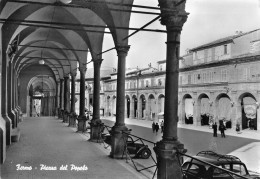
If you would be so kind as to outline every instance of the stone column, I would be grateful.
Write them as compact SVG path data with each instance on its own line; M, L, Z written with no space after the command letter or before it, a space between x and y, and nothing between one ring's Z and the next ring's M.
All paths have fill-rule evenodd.
M130 118L133 119L134 117L134 101L133 97L130 101Z
M199 125L200 127L200 105L201 105L199 101L198 103L197 99L195 103L194 101L193 108L193 125L198 126Z
M14 113L15 116L16 126L17 127L19 120L19 115L18 111L16 107L16 96L15 89L16 91L15 79L16 77L14 68L14 64L12 63L11 63L12 79L12 83L11 81L12 85L12 109Z
M184 9L185 9L185 1L178 6L174 6L180 1L174 0L159 0L159 5L161 9L161 21L162 25L166 25L167 32L167 36L166 67L166 72L165 95L164 120L165 126L163 134L163 139L157 143L154 149L157 155L157 165L158 169L157 176L158 179L183 179L182 175L181 166L179 163L176 151L185 152L184 145L179 142L177 133L178 107L178 90L179 68L179 58L180 36L183 24L187 21L187 14ZM177 11L167 11L167 9L172 9Z
M63 92L64 79L60 79L60 117L62 120L63 116L63 112L64 114L63 107L64 107L63 102L64 92L63 94L64 90Z
M87 119L85 115L85 88L86 90L85 83L85 79L86 67L81 67L80 70L80 110L78 120L78 131L83 132L87 131L86 130L86 121Z
M56 115L58 114L58 118L59 116L60 111L58 110L60 110L59 107L59 96L60 92L59 91L60 87L60 83L58 80L56 83L56 96L55 101Z
M71 100L70 115L69 122L69 126L75 126L76 115L75 110L75 84L76 72L75 74L71 74Z
M69 87L70 89L69 82L69 77L67 76L65 77L64 78L64 115L63 122L66 122L67 124L68 120L66 119L68 119L69 107Z
M17 112L17 117L18 123L22 121L22 118L20 110L18 103L18 79L17 74L14 68L14 105L15 109Z
M101 141L101 128L100 111L100 69L103 59L95 59L94 61L93 59L94 67L94 78L93 103L93 117L90 124L91 126L90 141Z
M124 150L124 141L127 135L121 131L128 132L128 130L125 124L124 116L125 114L125 69L126 59L127 53L130 47L131 46L117 46L116 48L118 56L118 67L117 80L117 84L116 113L116 122L114 126L112 127L111 150L110 156L113 158L121 158Z
M13 83L12 85L13 74L12 63L13 62L9 61L8 73L7 78L7 107L8 117L12 120L13 128L16 128L17 126L16 116L14 112L12 107L13 105Z
M127 102L128 98L125 97L124 102L125 100L125 118L127 118Z
M8 117L7 112L7 99L8 101L7 94L7 90L8 92L7 85L7 74L8 64L8 60L6 56L6 49L4 49L2 48L2 67L2 82L1 91L2 89L1 108L2 116L5 121L6 127L6 145L10 145L11 143L11 132L13 125L12 120ZM3 40L2 43L4 43Z

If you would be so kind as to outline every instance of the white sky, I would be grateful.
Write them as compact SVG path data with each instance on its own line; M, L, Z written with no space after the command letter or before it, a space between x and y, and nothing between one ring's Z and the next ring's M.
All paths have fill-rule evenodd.
M186 12L190 13L187 21L184 25L181 37L181 43L180 54L183 55L186 49L195 47L214 40L232 35L238 30L245 32L260 28L260 0L187 0L186 5ZM166 56L166 34L162 33L148 32L139 32L128 39L131 46L127 58L127 67L147 67L148 63L152 63L153 66L156 67L156 62L160 60L164 60ZM151 15L132 14L130 23L130 27L135 27L139 28L150 21L157 16ZM117 55L115 50L103 54L103 59L102 68L109 67L117 67ZM158 4L158 0L135 0L135 4L151 6L156 7ZM105 35L103 49L104 50L114 47L111 35ZM165 29L158 20L146 28L159 29Z

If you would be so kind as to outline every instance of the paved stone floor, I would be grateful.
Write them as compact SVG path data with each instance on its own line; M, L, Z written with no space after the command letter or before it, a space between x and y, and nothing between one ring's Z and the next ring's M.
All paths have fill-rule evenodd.
M21 136L20 141L9 146L7 150L7 159L0 169L1 177L3 179L54 179L58 178L67 179L99 179L103 178L108 179L124 179L147 178L135 171L122 160L117 160L109 158L107 154L100 148L100 144L89 142L78 133L76 133L59 120L57 118L45 117L39 117L37 118L25 118L23 122L19 126L21 130ZM64 170L60 170L62 165ZM77 168L73 168L73 164ZM55 169L53 170L47 170L49 169Z

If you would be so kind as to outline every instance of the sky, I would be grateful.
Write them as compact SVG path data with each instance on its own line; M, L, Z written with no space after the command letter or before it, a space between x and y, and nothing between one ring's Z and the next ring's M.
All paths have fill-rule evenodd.
M183 27L181 35L180 55L184 55L186 49L190 49L215 40L235 34L235 31L241 31L246 32L260 28L260 0L187 0L186 5L186 12L190 13L186 22ZM147 67L150 62L153 67L157 67L157 61L164 60L166 59L166 33L148 32L140 32L129 38L129 46L131 46L126 60L126 67L129 68L138 67L142 68ZM130 22L130 27L139 28L155 18L156 16L152 15L132 14ZM115 50L103 54L103 59L102 68L117 67L117 55ZM143 5L157 7L158 3L158 0L135 0L134 4L139 5ZM103 50L107 50L115 46L114 45L111 35L105 35L104 39ZM165 26L162 26L158 20L146 28L165 30Z

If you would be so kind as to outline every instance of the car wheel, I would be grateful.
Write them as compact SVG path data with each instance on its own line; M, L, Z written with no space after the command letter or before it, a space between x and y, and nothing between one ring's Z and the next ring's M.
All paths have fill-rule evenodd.
M146 159L147 159L151 156L151 152L149 148L146 148L142 150L141 154L141 158Z

